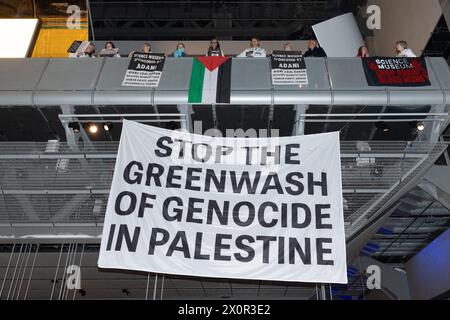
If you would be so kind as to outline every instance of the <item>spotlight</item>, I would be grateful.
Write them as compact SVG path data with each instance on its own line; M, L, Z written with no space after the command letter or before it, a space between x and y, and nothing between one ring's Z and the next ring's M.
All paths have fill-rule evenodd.
M417 122L416 125L417 130L420 131L420 132L425 130L425 124L422 122Z
M378 122L375 125L376 128L384 133L388 133L390 130L389 126L384 122L382 121Z
M92 134L96 134L98 131L98 126L96 124L92 123L90 123L89 125L88 123L87 129L88 127L88 132Z
M419 133L425 130L426 127L424 123L420 121L413 121L409 123L411 134L412 139L416 139Z
M70 122L68 125L68 127L74 131L75 133L79 133L80 131L80 127L79 123L75 122Z
M113 126L111 122L108 122L103 124L103 128L107 133L108 131L109 133L110 129L111 131Z

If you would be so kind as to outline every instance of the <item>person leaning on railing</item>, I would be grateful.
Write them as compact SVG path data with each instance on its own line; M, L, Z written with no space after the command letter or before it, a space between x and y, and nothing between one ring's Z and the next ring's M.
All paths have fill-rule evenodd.
M370 57L370 55L368 49L364 44L363 46L361 46L358 50L357 57L362 58L366 58Z
M398 54L398 57L406 57L410 58L412 57L416 57L416 55L412 50L408 48L408 43L405 41L398 41L396 44L396 50Z
M185 57L187 56L185 50L185 46L182 42L178 43L176 49L176 50L170 55L175 58Z

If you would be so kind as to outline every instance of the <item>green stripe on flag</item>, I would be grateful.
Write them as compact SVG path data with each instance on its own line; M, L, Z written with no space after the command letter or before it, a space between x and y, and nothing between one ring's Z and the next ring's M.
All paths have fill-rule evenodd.
M205 69L204 65L198 60L195 57L193 60L192 71L190 80L188 100L189 103L202 103L202 95Z

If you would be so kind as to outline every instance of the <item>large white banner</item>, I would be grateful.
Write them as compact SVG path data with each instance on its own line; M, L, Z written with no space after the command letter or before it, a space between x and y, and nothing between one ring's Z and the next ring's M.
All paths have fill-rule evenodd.
M98 266L102 268L109 268L194 276L300 282L347 283L346 268L346 250L343 215L339 133L277 138L216 138L157 128L124 120L119 149L105 219Z

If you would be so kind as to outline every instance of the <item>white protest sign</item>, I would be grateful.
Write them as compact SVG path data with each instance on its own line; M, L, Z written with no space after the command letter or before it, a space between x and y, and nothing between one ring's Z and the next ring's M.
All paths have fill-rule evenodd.
M265 139L251 138L216 138L157 128L124 120L119 149L105 218L98 267L194 276L283 281L333 283L347 283L346 266L346 250L343 215L339 133Z

